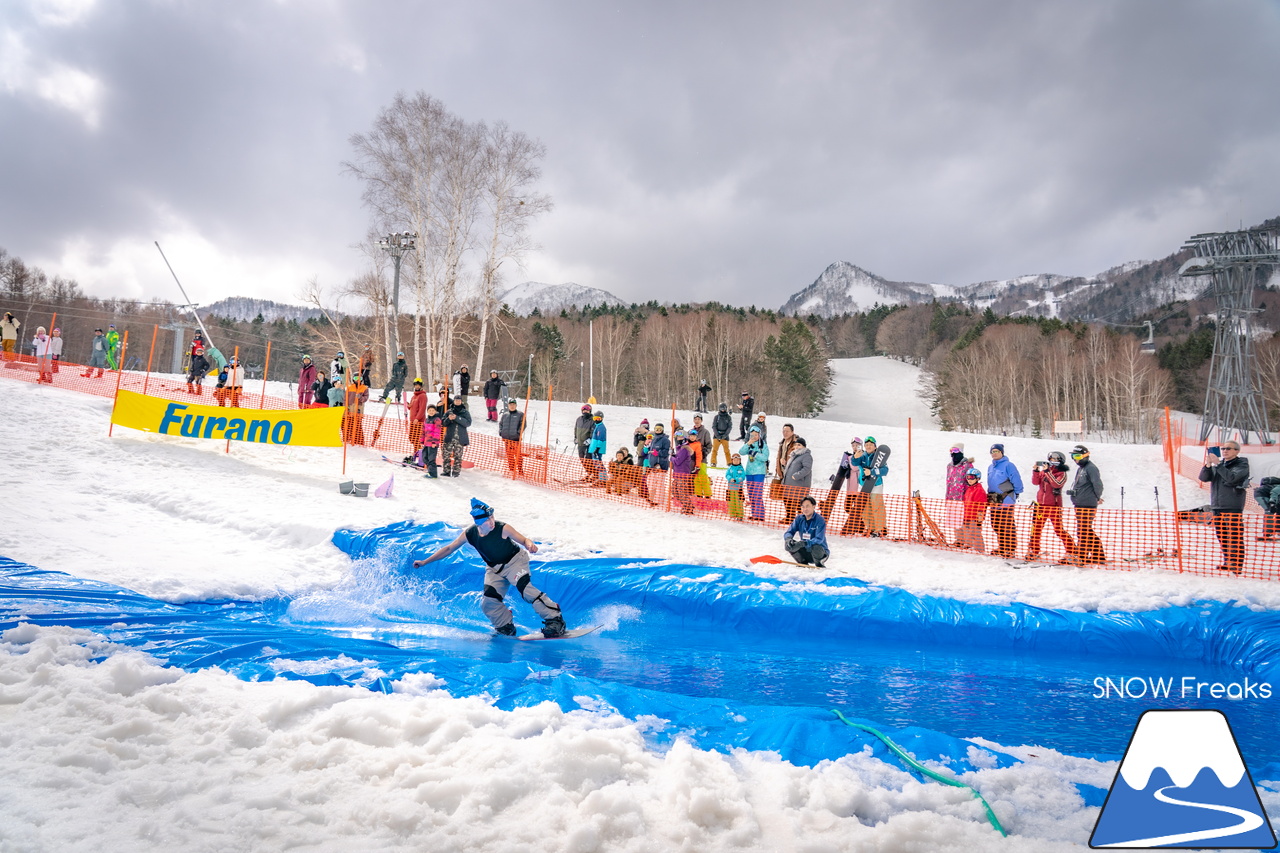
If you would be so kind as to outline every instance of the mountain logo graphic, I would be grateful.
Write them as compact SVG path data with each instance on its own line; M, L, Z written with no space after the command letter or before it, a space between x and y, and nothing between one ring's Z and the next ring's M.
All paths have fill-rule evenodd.
M1225 715L1215 710L1148 710L1140 717L1088 844L1095 849L1169 848L1266 849L1276 846L1275 836Z

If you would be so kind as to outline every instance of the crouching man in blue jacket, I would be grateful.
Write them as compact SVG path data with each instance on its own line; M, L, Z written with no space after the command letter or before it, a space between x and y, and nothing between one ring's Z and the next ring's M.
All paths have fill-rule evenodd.
M819 567L823 567L828 556L827 543L825 537L826 523L822 515L816 511L817 501L811 496L805 496L801 502L801 509L784 534L784 545L796 562L805 565L812 563Z

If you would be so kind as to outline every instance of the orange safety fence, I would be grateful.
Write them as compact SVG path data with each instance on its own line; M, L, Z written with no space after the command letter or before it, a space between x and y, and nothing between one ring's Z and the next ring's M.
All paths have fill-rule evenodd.
M574 452L554 452L539 443L509 441L472 429L462 457L469 466L544 487L597 500L777 529L781 550L782 534L807 494L814 496L827 523L827 537L878 537L887 541L909 541L958 552L1007 553L1006 559L1018 564L1032 553L1037 562L1055 563L1068 557L1067 542L1071 542L1072 564L1111 569L1153 568L1212 576L1228 575L1220 566L1240 565L1240 576L1271 580L1280 579L1280 516L1259 514L1250 495L1251 512L1216 518L1200 509L1178 512L1099 508L1091 513L1067 506L1057 512L1025 503L1003 509L984 505L974 507L966 524L964 503L937 498L810 489L789 489L769 482L745 484L733 491L718 470L697 477L613 462L579 458ZM362 414L344 419L344 432L350 443L369 446L397 462L414 451L404 405L369 402ZM117 385L115 372L98 373L64 361L53 375L53 386L111 397ZM169 399L192 400L185 383L170 376L127 372L119 377L119 387ZM240 408L297 409L297 401L264 395L261 380L249 380L240 395ZM15 355L3 364L0 377L36 382L39 375L33 358ZM199 402L217 405L208 384ZM1166 435L1166 452L1178 453L1172 436ZM473 417L482 423L482 406L471 406ZM443 476L443 447L437 463Z

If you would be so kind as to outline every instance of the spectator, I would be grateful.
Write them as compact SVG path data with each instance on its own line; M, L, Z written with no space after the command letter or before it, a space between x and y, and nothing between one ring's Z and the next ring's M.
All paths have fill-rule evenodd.
M298 382L298 405L300 409L310 408L314 398L313 386L317 376L317 370L309 355L303 355ZM190 376L188 382L189 387L191 383Z
M204 341L202 332L197 331L194 336L188 352L188 360L193 357L197 348L204 349L208 349L207 345Z
M650 433L650 425L648 419L646 418L641 420L640 424L633 432L633 445L638 451Z
M707 383L705 379L702 379L698 388L698 400L694 411L706 413L707 399L709 392L713 389Z
M467 429L473 421L461 393L454 396L453 404L443 418L444 431L443 438L443 447L444 451L443 470L444 476L458 477L462 469L464 448L469 444Z
M239 408L245 375L244 370L237 357L233 356L229 361L226 373L226 380L224 392L228 398L230 407Z
M852 459L861 453L861 439L856 437L851 442L851 451L845 451L842 455L837 467L837 471L828 477L829 483L828 496L819 503L819 511L825 518L830 519L834 510L835 501L840 491L851 478L856 481L856 477L853 472Z
M1068 558L1074 557L1075 544L1063 525L1062 514L1062 494L1066 481L1068 467L1065 462L1065 455L1058 451L1051 451L1044 462L1037 462L1032 471L1032 484L1038 487L1036 502L1033 508L1033 518L1026 559L1032 561L1039 558L1041 534L1046 522L1051 523L1055 532L1062 542Z
M402 403L404 384L407 379L407 366L403 352L397 352L397 360L392 366L388 382L384 389L382 398L385 403L393 391L395 395L395 402Z
M351 380L346 387L344 403L345 407L344 419L344 434L348 443L360 445L365 445L365 437L363 431L364 407L369 397L369 387L363 380L363 374L353 372Z
M1250 472L1248 459L1239 455L1241 446L1233 440L1221 445L1221 457L1210 452L1199 474L1199 481L1210 483L1213 525L1222 549L1224 562L1218 569L1238 574L1242 572L1245 553L1243 538L1243 512Z
M877 441L869 435L863 442L863 453L852 462L858 469L859 492L864 506L863 521L865 532L872 537L883 537L887 535L887 520L883 494L884 485L883 480L889 470L887 464L876 465Z
M606 491L611 494L624 495L636 487L638 470L633 457L628 448L622 447L615 452L615 459L608 464L608 479L606 485Z
M0 347L2 347L5 361L12 361L18 349L19 331L22 325L12 312L6 312L0 323Z
M711 498L713 494L708 472L708 460L710 456L712 441L711 432L703 424L703 419L701 415L695 415L693 419L692 438L691 440L699 445L697 459L699 467L695 476L694 491L696 495L706 498Z
M226 385L230 363L223 365L219 370L217 377L213 395L219 407L225 406L229 393L226 388Z
M778 454L774 463L774 472L770 487L770 498L783 501L787 508L783 518L778 523L789 524L791 518L795 515L795 511L786 501L783 485L783 476L787 462L795 447L795 438L793 425L788 423L783 425ZM764 430L762 425L762 436Z
M61 335L60 328L54 328L51 334L50 347L50 351L52 363L52 373L59 373L59 364L63 351L63 347L64 341Z
M671 450L671 438L665 434L664 425L660 422L654 426L653 436L651 444L651 451L654 455L654 467L662 471L668 471L670 462Z
M1076 445L1071 452L1071 456L1078 466L1076 476L1069 492L1075 509L1076 527L1076 551L1074 556L1062 562L1079 562L1083 564L1104 564L1107 560L1102 543L1092 527L1097 508L1103 501L1103 483L1098 468L1091 460L1089 450L1084 445Z
M767 433L766 412L758 412L753 427L758 427L761 435L761 440L767 442Z
M675 498L680 505L682 514L694 514L692 498L692 483L696 465L689 436L682 430L677 430L674 434L677 449L672 459L671 467L673 480L672 485Z
M718 412L712 422L712 435L713 445L709 463L710 467L717 467L721 448L723 450L727 466L730 461L730 452L729 441L732 428L732 419L728 412L728 405L721 402Z
M422 466L426 471L425 477L433 479L438 478L437 456L443 437L443 424L440 410L433 404L428 404L426 410L426 415L422 428L422 447L420 453L420 461Z
M509 471L513 478L523 475L521 443L525 420L524 414L518 410L518 403L514 398L508 401L508 406L501 419L498 426L499 437L503 440L506 459Z
M957 547L974 550L980 553L985 553L982 528L989 501L987 493L981 483L981 472L976 468L969 468L966 474L966 489L964 495L962 524L957 535Z
M343 407L345 400L345 388L341 375L335 375L330 377L330 386L328 390L328 403L329 407Z
M805 565L812 564L818 567L823 567L828 556L827 543L825 538L826 522L822 515L816 512L816 500L807 494L801 501L800 508L784 535L784 543L787 550L798 564Z
M497 412L498 403L502 393L503 383L496 370L491 370L489 379L487 379L483 387L483 394L485 399L487 415L487 420L496 423L499 419Z
M120 358L121 337L114 324L109 324L106 336L106 359L108 368L114 371L120 369L119 356Z
M39 326L33 339L32 344L38 370L38 384L46 382L52 383L51 348L50 338L44 326Z
M438 395L437 407L443 418L450 406L450 392L451 387L448 382L441 381L436 383L436 388Z
M1262 477L1254 493L1255 499L1265 513L1262 534L1256 541L1273 541L1280 537L1280 477Z
M345 385L347 368L347 362L343 352L339 351L331 362L329 374L333 385Z
M413 389L408 405L409 423L409 439L415 455L417 455L422 444L423 428L427 413L427 396L424 390L421 378L414 378Z
M187 384L187 392L202 395L204 378L207 374L210 366L203 347L198 347L193 351L189 365L189 371L186 378ZM308 388L308 394L312 393Z
M329 391L331 387L326 371L319 369L317 371L317 378L312 387L312 391L313 401L311 405L312 408L328 407L329 403Z
M834 508L834 497L843 482L845 490L844 509L846 513L846 520L840 531L844 536L864 535L866 531L865 518L868 494L861 490L860 467L857 460L864 454L862 438L854 437L850 443L850 450L843 454L840 465L831 479L833 485L832 498L832 508ZM824 513L824 517L829 517L831 513Z
M696 496L710 497L710 483L707 479L705 496L700 490L699 479L704 473L704 459L702 445L693 429L688 429L686 433L689 449L693 459L694 471L691 486L691 493Z
M592 407L588 404L583 404L580 410L580 415L574 424L574 439L579 459L584 471L584 475L579 482L588 483L592 481L594 473L588 457L588 449L594 429L594 423Z
M590 465L591 487L602 487L608 484L603 462L603 457L607 447L607 429L603 421L604 416L602 410L596 410L592 417L593 425L588 447L587 461Z
M636 461L638 469L638 493L651 506L658 505L652 499L647 486L647 475L657 467L657 452L652 446L655 439L654 433L648 433L638 449Z
M745 391L741 393L741 403L737 406L741 411L741 416L739 426L740 435L739 440L744 442L748 441L749 428L752 424L752 414L754 407L754 399L749 392Z
M80 376L88 378L96 367L97 373L96 378L102 378L106 360L107 346L103 331L100 327L94 330L94 337L91 343L91 349L86 371Z
M987 489L991 505L991 523L997 537L998 547L992 554L1012 560L1017 552L1017 533L1013 513L1013 507L1023 490L1023 483L1016 467L1004 454L1004 444L996 443L989 448L992 460L987 473Z
M946 467L945 477L946 525L957 537L964 518L964 496L967 489L966 476L968 471L972 466L964 455L964 444L955 442L950 449L950 461Z
M467 364L463 364L460 368L459 373L459 390L463 397L465 402L469 396L471 377Z
M767 445L762 438L760 428L756 425L752 425L749 434L751 440L738 451L744 462L745 486L751 506L750 521L764 521L763 482L768 470L769 455Z
M787 516L793 519L799 511L801 502L808 495L812 484L813 466L812 455L803 437L795 436L789 456L781 478L783 498Z
M735 453L730 457L725 476L726 482L726 501L729 516L735 520L743 520L743 484L746 478L740 455Z

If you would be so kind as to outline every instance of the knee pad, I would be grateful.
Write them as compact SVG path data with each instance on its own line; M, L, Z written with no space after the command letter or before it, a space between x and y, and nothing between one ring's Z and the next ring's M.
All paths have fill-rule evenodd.
M515 585L518 592L523 598L524 591L531 581L531 576L526 573L516 580Z
M501 602L503 598L496 590L495 588L487 584L483 588L483 596L486 598L491 598Z

